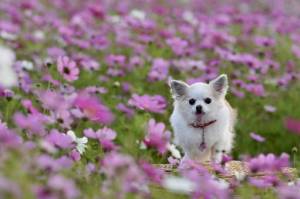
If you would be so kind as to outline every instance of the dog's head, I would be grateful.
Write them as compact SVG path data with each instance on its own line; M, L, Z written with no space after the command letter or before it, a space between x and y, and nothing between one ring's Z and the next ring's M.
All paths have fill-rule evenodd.
M173 97L175 101L175 105L177 109L183 117L188 123L204 123L213 120L217 119L219 110L224 106L224 99L227 92L228 87L228 83L227 76L223 74L208 83L197 83L189 85L181 81L175 80L170 81L171 92Z

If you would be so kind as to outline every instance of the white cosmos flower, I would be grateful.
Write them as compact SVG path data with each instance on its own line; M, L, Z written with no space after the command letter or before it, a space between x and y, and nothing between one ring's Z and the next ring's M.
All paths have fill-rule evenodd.
M9 88L17 85L18 81L17 80L17 76L14 70L13 69L13 65L15 61L15 52L12 50L6 47L2 46L0 46L0 85L4 87Z
M40 40L44 40L45 39L45 35L43 31L37 30L33 32L33 37L34 35L35 39Z
M108 20L113 23L117 23L121 22L121 20L120 16L117 15L113 15L109 17Z
M180 193L189 194L195 190L196 186L196 184L190 180L186 178L169 175L165 177L162 184L164 188L168 189L168 190L173 192Z
M140 10L135 9L131 11L130 14L131 16L138 19L143 20L147 17L146 16L145 12L144 12Z
M88 146L86 145L88 142L87 136L86 138L85 136L81 138L76 137L75 133L73 131L69 130L67 133L77 145L76 148L81 155L85 150L85 148Z
M193 25L197 25L198 22L194 15L191 11L186 10L186 11L183 12L183 16L182 16L184 20L188 22Z
M181 155L179 150L178 150L174 144L170 144L170 142L167 146L167 149L171 152L172 156L178 159L181 159Z
M267 104L268 105L264 105L264 110L268 112L272 112L272 113L277 111L277 108L271 105Z
M17 35L10 33L9 33L5 31L0 31L0 37L4 39L5 40L10 40L11 41L16 40L17 36Z
M29 61L25 60L24 60L22 61L21 62L21 67L27 70L32 70L33 68L33 63Z

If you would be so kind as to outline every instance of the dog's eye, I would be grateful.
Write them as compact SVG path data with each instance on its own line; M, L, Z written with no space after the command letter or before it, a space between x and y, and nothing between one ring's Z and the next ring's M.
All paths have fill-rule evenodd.
M192 105L194 105L196 101L196 100L192 98L192 99L189 100L189 104Z
M212 98L205 98L204 101L206 104L210 104L212 100L210 99Z

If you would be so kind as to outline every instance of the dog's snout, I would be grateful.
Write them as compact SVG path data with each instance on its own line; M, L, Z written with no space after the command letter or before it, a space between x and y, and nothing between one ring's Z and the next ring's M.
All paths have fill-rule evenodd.
M201 105L197 105L196 108L196 113L199 114L203 112L202 107Z

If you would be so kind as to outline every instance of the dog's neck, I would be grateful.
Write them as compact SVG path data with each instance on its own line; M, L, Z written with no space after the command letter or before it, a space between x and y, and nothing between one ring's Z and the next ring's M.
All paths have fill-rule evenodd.
M200 124L194 124L196 123L189 124L194 128L202 128L203 129L211 125L212 124L213 124L218 120L214 120L210 121L206 123Z

